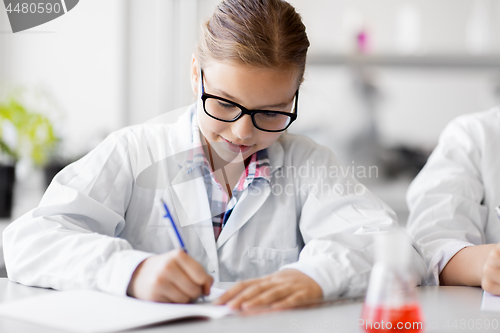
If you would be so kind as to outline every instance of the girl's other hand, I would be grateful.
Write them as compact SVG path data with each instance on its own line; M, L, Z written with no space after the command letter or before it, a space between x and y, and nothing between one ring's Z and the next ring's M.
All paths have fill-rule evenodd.
M296 306L312 301L322 299L323 293L319 285L311 278L305 274L295 269L286 269L265 277L243 281L238 283L221 296L215 303L219 305L225 304L234 309L238 309L247 310L264 306L269 306L273 308L284 308Z
M203 295L209 295L213 279L210 275L206 273L203 267L182 250L174 250L166 253L150 257L139 264L134 272L128 287L127 295L140 299L158 302L181 303L187 303Z

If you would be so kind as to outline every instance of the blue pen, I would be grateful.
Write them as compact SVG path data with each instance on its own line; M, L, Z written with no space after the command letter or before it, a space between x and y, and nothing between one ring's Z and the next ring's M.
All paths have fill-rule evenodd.
M166 204L163 200L163 199L160 198L161 201L165 209L166 214L165 214L164 218L168 218L169 219L174 230L178 240L180 244L183 251L187 254L187 250L182 239L180 234L173 220ZM205 302L205 298L204 295L202 295L200 296L203 302Z
M166 213L164 217L169 219L174 230L178 240L181 246L182 250L186 253L187 253L187 249L186 248L179 232L173 220L166 204L163 200L163 199L160 198L161 201L165 209Z

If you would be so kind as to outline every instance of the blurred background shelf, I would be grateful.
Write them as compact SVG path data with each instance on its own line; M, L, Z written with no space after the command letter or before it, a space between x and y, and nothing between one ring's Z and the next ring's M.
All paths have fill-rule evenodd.
M353 55L318 54L312 54L308 56L308 65L330 65L334 66L349 65L374 66L391 67L415 67L434 68L443 69L441 68L462 69L469 68L473 69L484 68L500 68L500 54L475 56L469 55L430 55L414 56L392 55L367 55L351 56Z

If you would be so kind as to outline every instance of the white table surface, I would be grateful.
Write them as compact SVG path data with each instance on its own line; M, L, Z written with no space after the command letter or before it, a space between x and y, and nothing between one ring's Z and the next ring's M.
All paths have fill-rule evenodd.
M244 316L235 316L214 320L186 320L179 322L162 324L146 328L128 331L138 333L181 332L201 332L205 333L216 332L259 333L270 332L274 333L289 332L363 332L358 323L362 307L362 300L348 303L332 304L306 309L298 309ZM425 332L500 332L500 313L489 313L480 311L482 292L481 288L465 287L417 287L417 293L421 303L425 318ZM27 287L11 282L6 279L0 279L0 303L11 301L54 291L38 288ZM0 333L55 333L59 331L5 318L0 318ZM496 328L484 329L487 320L491 324L496 322Z

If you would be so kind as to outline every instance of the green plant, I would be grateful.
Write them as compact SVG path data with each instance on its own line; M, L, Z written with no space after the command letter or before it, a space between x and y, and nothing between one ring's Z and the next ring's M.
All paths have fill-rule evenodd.
M15 163L21 158L25 157L30 158L35 165L40 166L46 164L56 145L59 139L55 134L53 126L50 120L45 116L39 113L34 112L25 107L21 101L14 96L11 96L0 103L0 155L2 155L0 161L11 163Z

